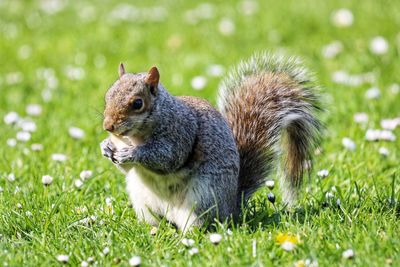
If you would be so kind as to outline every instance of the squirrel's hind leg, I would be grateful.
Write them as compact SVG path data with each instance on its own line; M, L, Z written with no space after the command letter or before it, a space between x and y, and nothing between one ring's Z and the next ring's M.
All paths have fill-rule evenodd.
M183 205L184 206L171 208L168 212L167 210L166 216L167 220L175 224L178 229L185 233L191 230L193 225L194 226L201 226L202 222L195 213L195 209L187 207Z
M217 175L216 173L210 174L202 174L200 178L192 179L192 183L188 191L185 202L190 203L191 207L194 207L193 213L197 215L197 218L193 225L201 226L204 224L213 223L215 219L221 222L231 218L235 220L239 212L237 204L237 173L234 171L226 171Z

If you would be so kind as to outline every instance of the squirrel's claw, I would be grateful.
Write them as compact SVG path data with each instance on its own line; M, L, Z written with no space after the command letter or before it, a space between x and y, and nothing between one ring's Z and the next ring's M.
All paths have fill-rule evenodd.
M114 163L120 164L124 163L131 162L133 161L133 157L134 149L131 147L126 147L116 151L115 152L112 156L113 160L117 161Z
M103 156L112 160L113 160L113 155L115 147L114 146L110 141L109 139L104 139L100 144L100 146L101 152Z

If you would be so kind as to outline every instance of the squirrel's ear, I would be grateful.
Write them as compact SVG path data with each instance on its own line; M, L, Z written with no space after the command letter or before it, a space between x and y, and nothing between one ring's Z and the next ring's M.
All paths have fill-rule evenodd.
M149 85L150 86L150 90L153 95L156 95L160 76L158 70L154 65L149 71L145 79L145 83Z
M120 63L119 68L119 77L122 77L125 73L125 68L123 64L124 63Z

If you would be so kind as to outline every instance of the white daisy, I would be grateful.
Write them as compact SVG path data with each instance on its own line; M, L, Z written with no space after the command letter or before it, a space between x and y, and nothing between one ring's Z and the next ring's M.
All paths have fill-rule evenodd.
M36 104L29 104L28 106L27 104L26 110L27 114L31 116L39 116L42 112L42 107L40 105Z
M325 198L327 199L331 199L335 196L334 195L332 192L327 192L325 195Z
M281 248L286 251L291 251L295 249L296 248L296 244L293 243L288 241L284 241L281 245Z
M106 205L111 205L112 203L112 199L110 197L106 197L105 201Z
M19 131L18 133L17 131L16 138L19 141L26 142L30 140L31 136L32 135L28 132L23 131Z
M105 256L109 254L110 250L110 248L109 247L105 247L102 252Z
M12 138L8 139L7 138L6 144L7 142L7 145L11 147L15 147L17 143L16 139Z
M7 175L6 178L9 182L11 182L15 181L16 177L15 179L15 174L13 173L11 173Z
M154 226L153 226L150 231L150 234L153 236L157 234L157 232L158 228Z
M213 65L209 65L206 70L208 75L214 77L220 77L224 74L225 70L223 66L222 65L214 64Z
M141 257L139 256L135 256L129 259L129 265L134 267L135 266L140 266L141 262Z
M36 123L32 121L26 120L21 120L18 124L18 125L23 131L28 132L35 132L37 128Z
M371 87L373 88L368 89L365 94L365 97L368 99L376 99L380 97L381 96L381 92L379 88L375 87Z
M82 180L78 179L75 179L74 184L76 188L80 188L84 185L83 184Z
M381 36L377 36L372 39L370 43L370 51L374 54L378 55L382 55L387 53L389 49L389 45L386 39Z
M331 18L332 23L337 27L342 27L342 28L351 26L353 24L354 18L353 14L350 9L341 8L343 9L339 9L333 12Z
M346 137L342 139L342 145L347 149L351 151L354 151L356 149L356 145L354 141L347 137Z
M203 90L207 83L207 79L203 76L195 76L191 81L191 85L193 89L198 90Z
M223 18L219 23L218 28L221 34L227 36L232 35L235 31L235 25L233 21L231 19L227 18Z
M37 144L35 143L31 145L31 150L34 151L39 151L43 150L43 145L41 144Z
M321 170L317 172L317 176L321 177L319 178L324 178L328 176L329 175L329 171L325 169L324 169L322 170Z
M209 238L211 242L211 243L215 244L219 244L222 240L222 235L217 233L214 233L210 235Z
M69 130L69 134L72 138L77 139L81 139L85 137L85 133L82 129L75 127L70 127Z
M187 247L192 247L195 243L195 241L193 239L183 238L181 242L181 243Z
M12 124L16 123L19 119L19 117L18 113L17 113L13 111L12 111L8 113L4 116L4 122L9 125Z
M367 123L369 118L367 113L362 112L361 113L357 113L353 115L354 122L359 123Z
M338 84L346 84L349 78L349 74L345 71L341 70L339 70L332 73L332 81Z
M350 259L354 258L355 254L353 250L352 249L348 249L346 250L342 253L342 257L346 259Z
M273 189L275 184L273 180L267 180L265 183L268 188L272 190Z
M67 160L67 156L63 154L59 153L55 153L51 155L52 160L60 162L63 162Z
M22 189L18 186L16 186L14 192L14 194L16 194L20 192L21 190Z
M398 126L400 125L400 116L399 118L389 119L385 119L381 120L380 124L383 129L388 130L393 130Z
M386 157L389 156L390 152L387 148L383 147L380 147L379 150L379 154L381 154L381 155Z
M90 170L84 170L80 172L80 177L82 180L86 180L92 177L93 172Z
M391 132L392 131L386 130L368 129L365 136L366 140L371 141L376 141L380 140L389 141L394 141L396 140L396 136Z
M322 49L322 55L326 58L330 59L335 57L336 56L343 50L343 46L341 42L339 41L335 41L327 45L325 45Z
M63 255L58 255L57 258L58 261L63 263L67 263L69 260L69 256L67 255L65 255L61 254Z
M190 255L194 255L199 253L199 249L195 247L191 248L190 248L188 252L189 252Z
M50 185L53 181L53 177L49 175L45 175L43 176L42 177L42 183L47 186L48 185Z

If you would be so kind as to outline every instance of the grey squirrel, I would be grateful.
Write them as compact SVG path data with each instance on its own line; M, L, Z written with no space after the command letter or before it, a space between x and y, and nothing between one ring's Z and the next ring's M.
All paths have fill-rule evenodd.
M194 225L202 225L206 220L215 219L222 221L229 218L236 220L243 206L253 193L263 185L267 177L276 166L281 165L282 173L281 185L284 200L290 203L296 199L307 163L311 161L312 153L320 137L321 124L315 115L319 108L318 96L307 71L297 59L261 53L255 55L232 70L220 86L218 101L218 111L203 99L186 96L177 97L170 95L161 83L158 68L152 67L148 73L126 73L123 64L119 68L119 77L106 94L103 127L111 135L101 143L101 152L126 174L127 191L138 218L154 225L158 224L157 216L164 217L183 231Z

